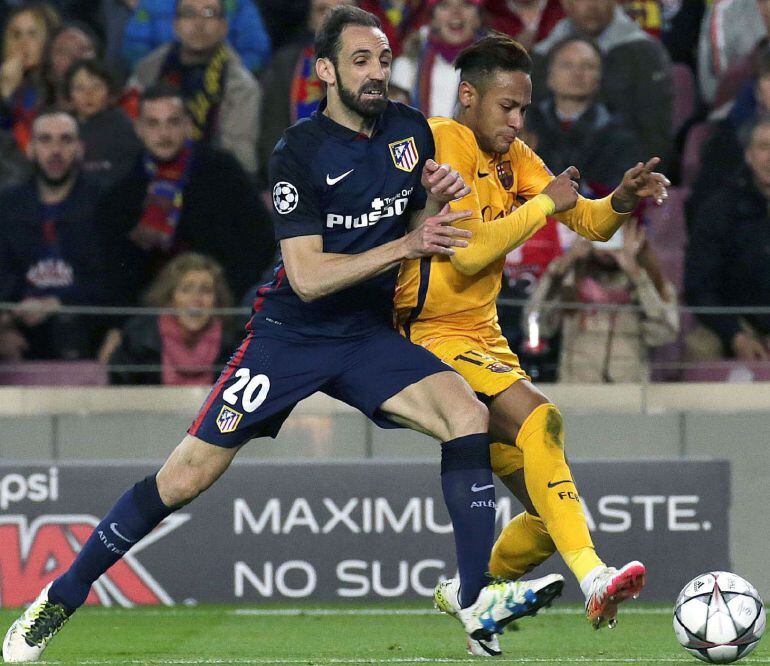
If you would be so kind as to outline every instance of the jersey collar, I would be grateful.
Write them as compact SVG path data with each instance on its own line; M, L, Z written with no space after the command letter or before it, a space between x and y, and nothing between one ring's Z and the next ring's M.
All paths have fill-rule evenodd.
M313 114L313 118L329 133L339 138L349 140L357 140L374 138L379 133L383 132L386 125L386 117L389 109L390 101L384 113L376 118L371 137L365 135L342 125L333 120L324 113L327 106L327 99L325 96L319 104L318 108Z

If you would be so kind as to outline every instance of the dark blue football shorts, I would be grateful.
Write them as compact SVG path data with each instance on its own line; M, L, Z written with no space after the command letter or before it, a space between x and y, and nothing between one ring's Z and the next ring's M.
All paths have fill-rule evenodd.
M316 392L321 391L358 409L380 426L386 428L400 427L379 410L381 404L408 386L438 372L452 371L451 367L423 348L410 342L395 331L387 329L360 338L306 339L300 341L267 336L258 328L249 334L228 362L212 389L188 432L208 443L227 448L236 447L253 438L277 435L283 423L298 402Z

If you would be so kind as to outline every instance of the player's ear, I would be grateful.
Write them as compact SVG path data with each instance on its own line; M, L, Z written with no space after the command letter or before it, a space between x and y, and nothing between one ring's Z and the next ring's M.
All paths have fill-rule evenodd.
M330 58L318 58L315 63L316 73L319 79L328 85L332 85L336 84L336 73L334 65Z
M461 81L458 88L458 100L461 106L465 109L469 108L478 97L478 90L470 83L466 81Z

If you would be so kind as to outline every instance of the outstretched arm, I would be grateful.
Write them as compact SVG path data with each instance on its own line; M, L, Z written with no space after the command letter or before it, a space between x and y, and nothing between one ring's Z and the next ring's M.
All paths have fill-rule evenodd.
M468 244L464 239L470 237L470 232L450 226L452 222L467 216L468 211L450 212L446 205L439 214L426 219L421 225L403 237L358 254L341 254L324 252L321 235L291 237L281 240L282 255L288 278L292 288L303 301L310 302L329 295L368 279L385 270L395 267L404 259L417 258L436 254L453 255L454 249Z
M668 198L667 187L671 184L664 175L653 171L661 160L655 156L646 163L639 162L625 173L622 181L611 195L601 199L591 200L579 196L574 207L556 215L557 219L583 237L593 240L607 241L629 218L631 213L641 199L651 196L659 206Z

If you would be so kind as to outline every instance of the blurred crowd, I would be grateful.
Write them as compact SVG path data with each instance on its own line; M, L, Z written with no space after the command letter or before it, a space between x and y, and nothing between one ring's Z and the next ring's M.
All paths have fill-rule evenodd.
M577 165L584 197L606 196L632 165L658 155L674 186L664 207L642 206L621 234L605 245L576 239L554 220L507 258L500 298L500 324L530 373L542 380L621 382L659 378L688 378L680 362L703 363L726 358L753 364L770 359L770 315L748 310L770 306L770 0L359 0L0 0L0 302L14 305L0 310L0 364L24 361L87 361L101 364L113 383L208 384L238 337L244 318L210 314L209 309L249 303L259 285L270 279L276 251L268 207L266 164L284 128L314 112L325 92L314 71L313 34L331 7L353 3L378 15L394 51L390 96L420 109L428 116L453 116L458 79L452 63L460 51L491 29L507 33L525 45L534 57L533 98L522 137L555 172ZM156 307L152 316L127 317L88 306ZM695 306L696 315L680 315L680 304ZM746 306L738 315L718 311L729 306Z

